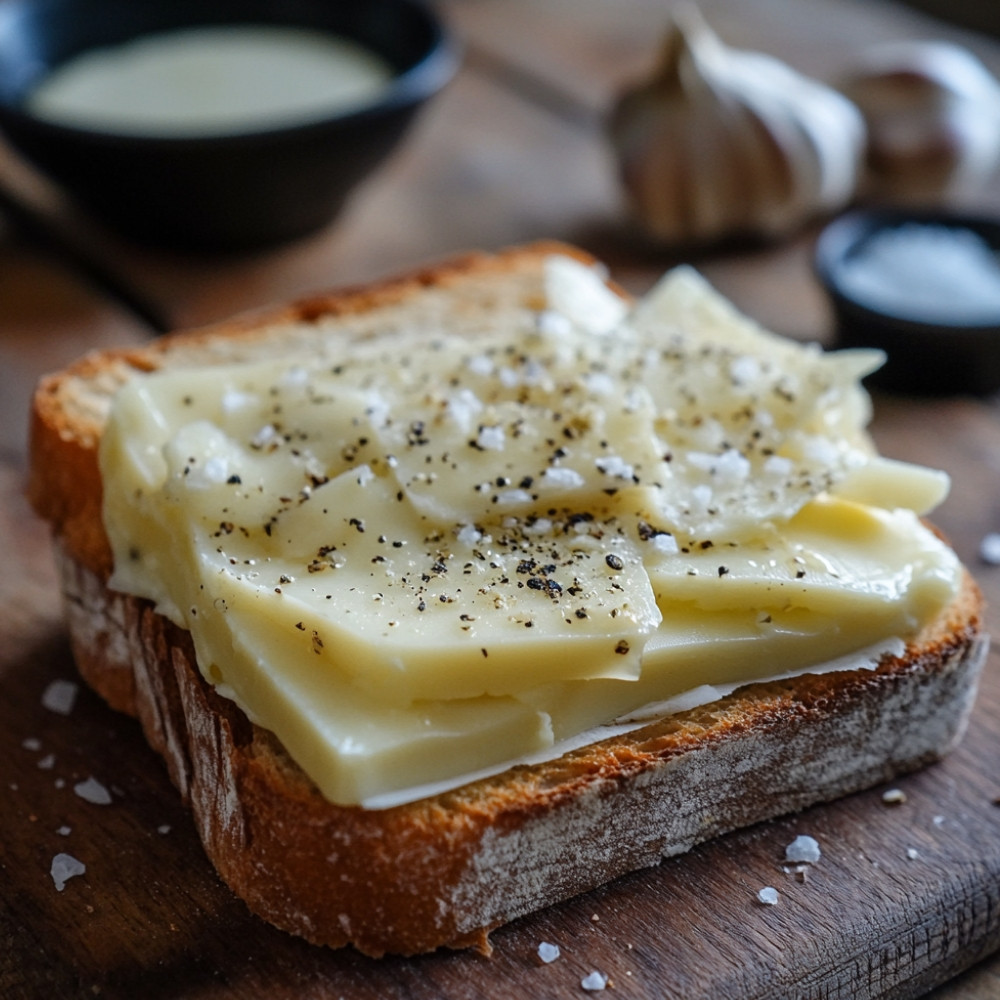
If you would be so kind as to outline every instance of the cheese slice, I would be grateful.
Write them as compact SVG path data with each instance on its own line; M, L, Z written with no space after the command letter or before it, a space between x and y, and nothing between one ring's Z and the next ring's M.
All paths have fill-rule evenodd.
M686 268L675 271L631 309L591 269L556 256L537 286L489 310L457 309L446 330L429 323L346 340L341 353L297 351L282 359L225 363L138 375L118 392L101 446L106 526L115 554L113 587L145 597L191 634L205 676L278 738L328 798L346 804L378 801L542 751L590 729L691 691L810 669L915 631L956 593L957 558L918 518L947 491L947 476L877 456L865 431L870 406L858 380L879 360L871 351L827 354L761 332Z

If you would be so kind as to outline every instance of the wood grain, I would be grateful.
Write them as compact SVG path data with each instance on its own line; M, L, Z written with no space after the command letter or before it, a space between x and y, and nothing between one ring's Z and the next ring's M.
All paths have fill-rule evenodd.
M45 532L21 498L26 403L36 376L90 347L140 340L148 334L122 306L5 231L0 232L0 794L0 997L21 1000L87 996L168 998L443 998L580 996L582 978L595 969L611 975L611 995L634 998L917 997L983 959L980 965L932 994L935 1000L997 1000L999 988L1000 902L1000 655L992 653L967 738L949 760L900 782L908 801L892 808L881 801L882 789L736 834L498 931L493 959L458 953L379 962L309 947L256 921L214 875L158 759L149 751L133 723L113 713L82 687L68 717L47 710L40 699L51 680L74 680ZM447 0L440 5L468 46L467 65L448 91L425 113L397 155L361 188L337 224L307 240L254 256L205 259L162 254L123 244L89 220L71 219L123 276L181 326L202 323L306 292L385 274L446 253L549 236L576 240L610 264L616 279L640 293L675 259L642 246L625 224L601 123L614 89L649 66L667 10L658 0ZM974 570L994 610L1000 606L1000 569L978 563L982 535L1000 529L1000 408L995 401L877 398L874 432L886 453L948 469L956 487L936 519ZM728 41L771 52L812 74L832 78L865 43L895 37L950 37L967 43L1000 72L1000 44L953 30L887 0L703 0L705 13ZM698 258L696 262L723 292L766 325L797 338L829 340L829 312L810 270L813 230L780 245ZM824 854L803 883L780 870L784 846L800 831L818 837ZM82 860L88 869L57 892L48 869L61 850ZM110 805L91 805L72 790L91 775L111 789ZM540 941L558 942L563 957L547 966L536 958ZM778 906L760 906L755 892L766 884L780 889ZM1000 181L979 197L978 208L1000 207ZM0 175L21 177L5 158L0 148Z

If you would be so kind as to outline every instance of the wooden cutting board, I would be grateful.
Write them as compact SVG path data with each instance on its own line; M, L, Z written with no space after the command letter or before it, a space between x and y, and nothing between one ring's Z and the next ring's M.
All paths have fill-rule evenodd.
M77 682L64 631L45 529L26 509L18 469L0 466L0 549L3 553L0 630L0 879L0 996L9 1000L82 997L315 998L530 998L586 995L580 982L594 970L609 977L608 995L624 998L905 997L916 996L1000 947L1000 784L997 766L1000 725L1000 669L993 653L967 737L947 761L895 784L906 801L889 806L881 788L732 835L495 932L493 957L448 952L411 960L369 960L353 952L316 949L260 922L217 880L158 758L147 748L135 723L112 712L82 685L67 715L44 707L43 696L52 681ZM783 848L800 832L817 838L823 855L804 877L782 871ZM50 872L54 856L66 852L87 867L58 891ZM110 804L87 802L73 788L92 777L111 792ZM537 958L541 942L557 944L562 955L549 965ZM778 905L762 906L756 892L766 885L779 890Z

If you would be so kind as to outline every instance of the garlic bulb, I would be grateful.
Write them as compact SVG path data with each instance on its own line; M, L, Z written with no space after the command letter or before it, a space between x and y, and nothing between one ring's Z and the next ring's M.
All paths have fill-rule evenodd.
M899 42L877 47L868 52L842 86L846 95L855 102L865 117L869 134L867 194L895 200L912 201L956 197L976 191L993 174L1000 160L1000 84L971 52L953 43L933 42Z
M767 55L727 48L710 29L694 7L678 11L665 42L660 65L651 79L620 95L609 122L609 134L617 154L621 177L635 216L651 237L664 244L706 243L737 236L777 237L788 233L816 214L835 211L850 201L856 190L865 138L862 116L844 96Z

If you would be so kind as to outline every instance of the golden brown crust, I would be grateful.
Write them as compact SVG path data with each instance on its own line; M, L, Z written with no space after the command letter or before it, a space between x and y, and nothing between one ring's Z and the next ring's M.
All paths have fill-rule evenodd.
M262 917L313 942L337 946L351 943L368 954L423 952L440 946L488 948L489 929L681 850L714 835L874 784L937 758L957 741L970 710L983 653L981 595L967 574L959 598L898 657L887 657L876 670L859 669L749 686L726 698L533 767L520 767L433 797L378 812L328 803L275 739L207 685L197 668L189 636L139 600L107 589L112 559L102 524L97 447L110 394L131 373L157 369L168 356L268 338L276 325L320 324L329 317L356 315L406 300L416 288L445 288L469 275L528 269L553 250L585 255L557 244L540 244L494 256L470 255L415 274L156 341L144 349L96 354L42 381L35 396L29 492L34 508L53 524L74 652L82 676L117 709L137 715L151 745L164 757L172 779L191 807L207 852L225 880Z

